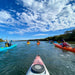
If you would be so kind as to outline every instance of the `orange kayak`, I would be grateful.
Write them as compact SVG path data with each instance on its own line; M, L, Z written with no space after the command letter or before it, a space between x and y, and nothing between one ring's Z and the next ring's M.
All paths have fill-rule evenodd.
M75 48L69 47L62 47L61 45L57 44L54 43L55 46L61 49L73 52L75 52Z
M37 43L37 45L40 45L40 43Z

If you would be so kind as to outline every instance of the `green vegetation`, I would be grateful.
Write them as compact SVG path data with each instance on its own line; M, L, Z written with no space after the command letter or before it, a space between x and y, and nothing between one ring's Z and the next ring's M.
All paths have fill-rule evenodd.
M28 41L39 41L37 40L42 41L49 41L45 39L32 39Z
M74 29L70 31L66 31L64 34L56 36L46 38L46 40L49 40L60 41L63 39L67 41L75 41L75 29Z
M71 44L75 44L75 41L66 41Z
M0 42L3 42L2 38L1 40L0 38Z

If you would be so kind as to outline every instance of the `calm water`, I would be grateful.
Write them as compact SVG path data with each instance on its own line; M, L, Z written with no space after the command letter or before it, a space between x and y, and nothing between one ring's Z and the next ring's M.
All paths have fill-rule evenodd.
M14 42L19 45L17 47L12 49L5 52L0 52L0 75L26 75L26 73L33 61L37 54L38 56L38 53L41 57L46 66L49 71L50 74L53 75L75 75L75 53L70 52L66 51L63 51L59 49L54 47L54 45L50 44L47 42L40 42L42 43L38 46L37 47L36 42L31 42L31 44L29 45L26 44L26 42ZM72 47L75 47L75 44L72 44ZM0 47L2 44L1 42Z

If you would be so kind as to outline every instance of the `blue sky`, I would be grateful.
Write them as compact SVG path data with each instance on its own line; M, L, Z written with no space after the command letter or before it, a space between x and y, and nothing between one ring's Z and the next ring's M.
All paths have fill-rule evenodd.
M11 40L9 39L16 40L23 40L30 39L45 38L51 36L63 34L65 31L70 30L75 28L75 1L73 0L0 0L0 38L6 39Z

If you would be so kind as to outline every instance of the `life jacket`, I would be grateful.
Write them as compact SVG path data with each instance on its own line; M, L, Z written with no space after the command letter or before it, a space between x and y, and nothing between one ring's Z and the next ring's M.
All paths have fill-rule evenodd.
M8 47L8 43L7 44L6 42L5 47Z
M69 46L65 41L63 44L63 47Z

